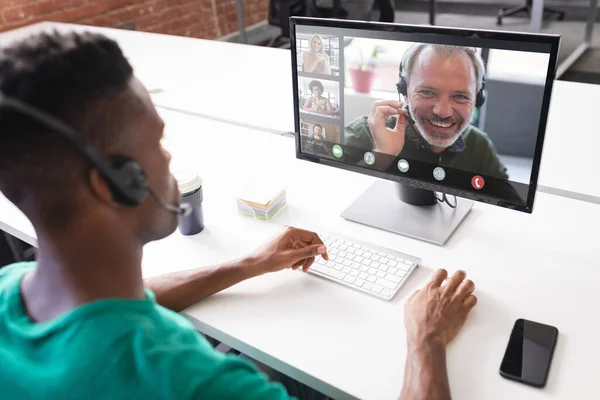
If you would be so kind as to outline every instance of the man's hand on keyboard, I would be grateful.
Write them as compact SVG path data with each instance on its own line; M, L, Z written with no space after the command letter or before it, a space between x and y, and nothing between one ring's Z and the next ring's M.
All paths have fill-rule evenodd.
M475 288L474 283L466 278L465 272L459 270L449 279L446 270L440 269L435 274L431 281L422 289L415 292L408 300L405 306L405 323L408 335L409 343L420 344L433 340L440 340L444 347L452 341L464 324L471 309L475 306L477 299L473 294Z
M253 253L250 257L253 267L257 268L260 273L274 272L288 268L296 269L301 268L306 272L315 260L315 257L322 257L326 260L329 260L326 247L316 233L291 227L286 227L282 232L264 246Z

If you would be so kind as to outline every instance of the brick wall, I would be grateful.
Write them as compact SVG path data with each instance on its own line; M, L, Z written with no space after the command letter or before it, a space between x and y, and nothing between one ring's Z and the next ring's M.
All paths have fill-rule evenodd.
M238 30L235 0L0 0L0 32L43 21L63 22L110 27L119 27L152 32L213 39ZM243 0L246 27L267 19L269 0Z

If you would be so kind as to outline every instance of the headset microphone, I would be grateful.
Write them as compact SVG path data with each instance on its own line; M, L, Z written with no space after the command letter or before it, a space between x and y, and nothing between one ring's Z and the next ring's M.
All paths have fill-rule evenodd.
M158 202L160 206L171 212L175 213L183 217L191 214L193 210L191 206L187 203L183 203L178 206L172 205L167 203L159 196L156 193L152 188L148 187L148 190L151 196Z

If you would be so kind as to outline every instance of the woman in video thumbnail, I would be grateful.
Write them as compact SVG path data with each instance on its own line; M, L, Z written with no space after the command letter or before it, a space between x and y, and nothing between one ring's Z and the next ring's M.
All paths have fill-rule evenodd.
M325 53L322 39L316 35L311 38L311 50L303 53L303 72L331 75L330 62L329 56Z
M318 80L314 80L309 83L309 88L311 95L306 101L303 107L304 110L312 113L316 113L324 115L334 115L334 109L330 101L326 98L321 96L324 91L324 87L322 83Z

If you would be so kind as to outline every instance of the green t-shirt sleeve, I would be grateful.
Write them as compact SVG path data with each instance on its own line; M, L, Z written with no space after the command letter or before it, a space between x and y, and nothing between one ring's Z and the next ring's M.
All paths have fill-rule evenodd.
M209 399L232 400L240 399L257 400L286 400L290 398L285 389L280 383L268 381L266 375L262 374L252 365L248 362L232 356L226 356L220 361L212 374L205 379L201 379L192 389L190 399ZM194 378L193 373L190 380Z
M291 398L281 383L270 382L265 374L261 373L255 366L245 360L229 355L225 355L205 346L190 344L178 345L176 350L171 347L148 352L145 360L139 361L147 366L141 368L147 372L147 379L152 379L157 384L157 391L161 392L163 398L176 400L235 400L239 399L258 400L287 400Z

